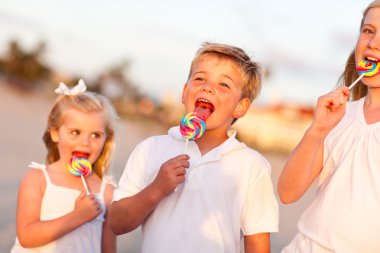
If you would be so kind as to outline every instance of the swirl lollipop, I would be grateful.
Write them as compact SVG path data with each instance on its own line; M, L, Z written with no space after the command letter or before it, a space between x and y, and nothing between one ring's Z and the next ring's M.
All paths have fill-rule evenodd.
M73 175L76 176L80 176L82 180L82 182L86 190L87 194L89 194L89 191L84 177L86 177L90 175L92 171L92 166L91 164L86 158L82 157L77 157L73 156L70 160L69 164L67 166L68 171Z
M204 117L200 116L195 112L191 112L191 113L186 114L182 119L180 123L180 131L182 135L186 138L185 150L184 153L186 153L187 146L189 140L192 141L197 139L201 137L203 134L206 128Z
M356 69L360 76L349 86L349 89L352 89L355 85L357 83L365 76L369 77L372 76L376 75L379 71L380 65L376 62L365 60L361 60L363 61L360 61L356 68Z

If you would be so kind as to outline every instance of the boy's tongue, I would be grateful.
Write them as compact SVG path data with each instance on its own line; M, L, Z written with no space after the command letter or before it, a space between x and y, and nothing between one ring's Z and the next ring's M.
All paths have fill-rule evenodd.
M197 106L194 110L195 113L201 118L202 118L205 122L210 115L211 115L212 111L211 107L210 106L200 105L202 106Z

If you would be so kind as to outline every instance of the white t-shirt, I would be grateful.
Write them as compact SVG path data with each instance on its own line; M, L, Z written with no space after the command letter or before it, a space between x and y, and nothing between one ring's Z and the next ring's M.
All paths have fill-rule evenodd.
M299 231L301 235L297 236L290 246L288 251L284 250L283 252L309 252L374 253L380 252L380 122L368 125L365 120L363 112L364 98L354 102L347 103L346 114L339 124L331 131L325 141L324 148L324 167L318 180L318 193L316 199L304 212L298 224ZM295 251L293 247L306 250Z
M260 154L234 139L237 133L233 132L231 137L222 144L202 156L195 142L189 142L187 152L190 156L190 166L187 170L185 182L177 187L177 190L162 200L142 225L143 235L142 252L150 253L155 252L175 253L198 252L240 252L240 242L242 235L250 235L265 232L278 232L278 205L273 191L273 187L270 177L270 165ZM181 135L178 127L169 129L169 135L159 136L149 138L138 145L131 155L119 183L119 187L114 191L114 201L136 194L152 182L164 162L184 152L185 140Z

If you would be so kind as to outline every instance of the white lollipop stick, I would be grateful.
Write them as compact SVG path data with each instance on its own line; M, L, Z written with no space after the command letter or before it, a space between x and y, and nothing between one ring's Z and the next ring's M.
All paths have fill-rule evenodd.
M348 88L350 90L364 77L365 73L364 73L360 75Z
M186 154L187 148L189 141L190 140L186 139L184 151L183 153Z
M86 190L87 195L91 194L89 192L89 190L87 184L83 175L81 175L82 182Z

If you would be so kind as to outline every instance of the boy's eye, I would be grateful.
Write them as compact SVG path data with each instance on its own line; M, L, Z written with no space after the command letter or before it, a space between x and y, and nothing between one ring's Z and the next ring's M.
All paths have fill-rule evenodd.
M226 83L222 83L224 82L220 83L220 86L228 88L230 88L230 86Z
M204 81L205 79L201 77L197 77L193 80L198 81Z

